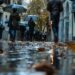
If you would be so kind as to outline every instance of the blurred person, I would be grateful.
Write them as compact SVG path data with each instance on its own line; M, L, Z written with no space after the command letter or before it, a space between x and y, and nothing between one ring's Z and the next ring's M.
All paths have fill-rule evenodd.
M1 17L2 19L2 14L4 13L0 12L0 41L2 39L2 35L4 28L2 24L2 20ZM0 7L2 5L4 1L2 0L0 0Z
M52 28L54 35L54 42L57 43L58 43L58 34L59 24L60 14L63 10L63 6L61 0L51 0L48 2L47 9L50 13L50 21L49 22L50 28Z
M34 39L37 41L42 41L42 34L39 30L35 30L34 35Z
M31 42L33 39L34 33L35 21L34 23L32 16L28 22L29 30L29 36Z
M47 35L48 34L44 33L42 35L42 41L46 41Z
M17 12L17 8L16 10L14 7L13 12L10 16L8 25L9 27L10 40L11 41L13 41L14 43L16 36L16 30L19 29L19 25L20 17L18 13Z
M2 14L4 13L0 13L0 41L2 39L2 35L4 28L2 18Z
M25 36L24 38L25 34L26 29L25 26L20 26L20 34L21 32L20 39L22 41L24 41Z
M20 40L23 41L25 40L26 28L26 26L22 25L20 25Z
M25 32L25 40L28 41L30 40L29 35L29 29L26 29Z

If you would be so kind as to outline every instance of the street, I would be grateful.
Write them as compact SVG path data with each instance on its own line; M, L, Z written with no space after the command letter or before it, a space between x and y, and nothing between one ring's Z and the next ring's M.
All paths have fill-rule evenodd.
M48 53L50 49L49 47L52 46L53 43L49 42L17 42L13 44L9 43L5 41L1 42L0 43L0 48L2 48L4 52L3 54L0 54L1 58L0 56L0 75L19 75L17 74L22 75L26 75L24 74L29 75L35 75L33 74L34 70L30 67L34 64L40 62L41 59L46 59L48 63L50 63L49 60L50 60L49 57L50 54ZM72 75L72 68L71 70L72 62L72 53L70 49L66 50L65 50L66 49L62 47L63 52L64 50L65 57L66 58L62 57L60 60L60 69L56 75ZM41 53L41 54L36 50L40 47L44 47L46 51L44 52L46 53ZM35 74L37 75L39 73ZM60 48L59 49L60 51Z

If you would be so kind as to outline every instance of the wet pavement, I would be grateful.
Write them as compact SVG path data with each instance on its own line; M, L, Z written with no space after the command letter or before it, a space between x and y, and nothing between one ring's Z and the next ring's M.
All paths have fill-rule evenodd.
M2 42L0 42L0 49L3 49L4 53L2 54L0 54L0 75L36 75L40 74L38 75L43 75L43 73L37 73L33 70L35 69L32 69L32 65L39 62L43 59L46 59L47 63L51 63L49 62L50 60L50 56L49 58L50 54L50 49L53 45L53 43L49 42L18 42L12 43L4 41ZM68 50L64 47L65 48L62 47L58 48L58 49L63 51L66 58L62 57L64 58L61 58L60 65L61 63L60 67L61 67L58 74L56 75L72 75L71 64L72 66L72 53L70 49L68 49ZM43 52L38 52L38 48L40 48L40 47L45 49L45 51Z

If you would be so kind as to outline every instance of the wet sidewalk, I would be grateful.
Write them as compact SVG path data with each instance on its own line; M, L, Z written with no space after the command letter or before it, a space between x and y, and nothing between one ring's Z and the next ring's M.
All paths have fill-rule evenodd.
M50 52L50 47L54 44L50 42L18 42L12 43L14 44L4 41L2 42L0 42L0 49L1 47L4 51L4 54L2 55L0 55L1 56L0 59L1 60L0 63L0 75L33 75L37 75L38 73L36 74L35 73L33 74L33 70L31 69L33 64L40 62L41 59L46 59L49 64L50 62L49 63L50 59L49 57L50 55L49 50ZM71 64L72 66L72 53L70 49L63 46L59 47L59 52L61 49L64 53L65 57L62 57L60 60L60 69L57 75L72 75ZM38 53L37 49L40 47L45 48L45 51L42 53ZM41 74L39 72L39 75L43 75Z

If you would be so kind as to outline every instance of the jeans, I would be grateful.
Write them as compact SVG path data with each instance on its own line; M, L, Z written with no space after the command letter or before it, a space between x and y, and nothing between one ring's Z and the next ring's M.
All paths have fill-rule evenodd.
M9 31L10 35L10 39L11 41L15 41L16 33L16 29L10 29Z

